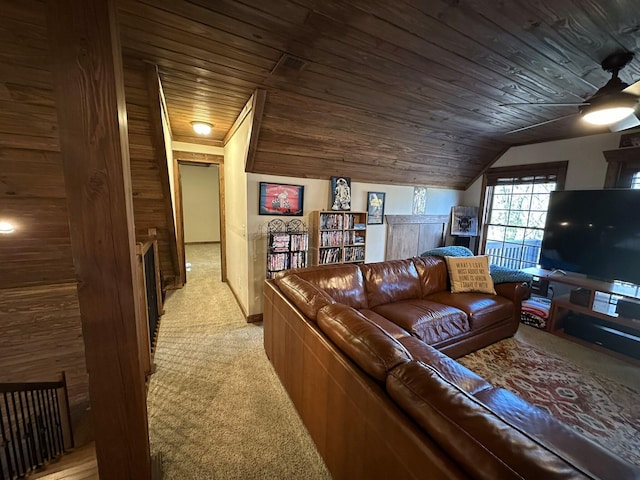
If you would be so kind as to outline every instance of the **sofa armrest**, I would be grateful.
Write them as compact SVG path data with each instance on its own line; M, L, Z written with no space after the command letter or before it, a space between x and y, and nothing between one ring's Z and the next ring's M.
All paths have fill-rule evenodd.
M504 297L509 299L519 306L523 300L529 298L530 294L530 289L529 285L525 282L509 282L496 284L494 286L497 294Z

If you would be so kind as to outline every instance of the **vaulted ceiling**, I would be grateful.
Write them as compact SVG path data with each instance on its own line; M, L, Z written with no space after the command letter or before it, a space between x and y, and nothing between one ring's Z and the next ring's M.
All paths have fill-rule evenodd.
M640 3L636 0L395 0L119 0L120 26L124 55L158 64L175 140L197 141L189 121L202 120L215 124L210 143L219 145L256 87L267 92L253 172L325 179L332 175L350 175L353 180L457 188L465 188L508 146L591 134L604 131L586 125L576 116L510 135L507 131L578 112L577 107L501 106L506 103L533 102L579 102L589 97L611 77L599 65L613 51L628 50L639 54L619 75L628 84L640 79Z

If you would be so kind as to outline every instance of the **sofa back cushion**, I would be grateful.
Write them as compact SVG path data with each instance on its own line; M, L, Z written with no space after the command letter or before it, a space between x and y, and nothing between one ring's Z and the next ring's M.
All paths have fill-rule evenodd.
M415 257L413 260L419 275L422 291L422 296L425 297L432 294L448 290L448 273L446 264L444 258L433 256Z
M473 478L486 479L559 478L592 478L589 472L583 471L555 452L553 447L545 444L502 418L478 400L447 380L433 368L421 362L413 361L400 366L392 371L387 378L387 390L391 397Z
M360 268L363 274L365 283L369 308L373 308L376 306L404 300L420 298L422 293L418 273L411 259L406 260L395 260L361 265Z
M301 278L295 274L275 278L275 282L286 297L293 302L298 309L302 311L305 316L314 321L316 321L318 310L326 305L336 303L325 291Z
M345 265L330 265L294 270L290 271L290 274L296 274L301 278L315 285L323 290L333 298L335 302L344 304L357 309L368 308L363 276L357 265L349 264Z
M318 313L317 323L320 328L338 347L346 355L371 377L380 383L384 383L389 371L401 364L410 361L411 357L407 350L389 334L367 319L364 315L350 307L336 303L322 308Z

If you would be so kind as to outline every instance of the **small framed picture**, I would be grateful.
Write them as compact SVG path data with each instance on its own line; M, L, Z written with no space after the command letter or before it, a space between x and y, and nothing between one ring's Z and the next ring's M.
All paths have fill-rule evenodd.
M456 236L478 236L478 207L472 206L454 206L452 210L451 235Z
M259 183L259 215L303 216L304 186L262 182Z
M412 213L415 215L422 215L426 214L426 209L427 189L424 187L414 187L413 198L413 204Z
M367 192L367 224L384 224L385 193L381 192Z
M331 177L331 205L330 209L336 211L351 211L351 177Z

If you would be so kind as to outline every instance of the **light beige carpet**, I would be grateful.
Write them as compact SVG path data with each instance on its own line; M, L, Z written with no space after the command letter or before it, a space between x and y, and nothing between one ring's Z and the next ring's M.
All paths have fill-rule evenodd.
M166 299L155 356L156 372L151 378L148 397L149 425L152 454L162 453L165 479L185 480L192 479L322 479L330 477L309 436L264 354L262 325L247 324L229 288L220 281L219 249L217 245L187 245L187 259L192 265L187 284L183 289L174 292Z

